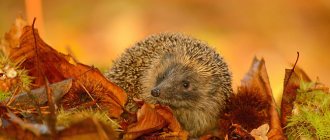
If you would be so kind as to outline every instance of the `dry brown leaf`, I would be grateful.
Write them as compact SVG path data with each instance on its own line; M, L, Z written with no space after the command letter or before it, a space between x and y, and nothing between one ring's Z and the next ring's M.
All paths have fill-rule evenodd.
M261 125L261 126L257 128L252 130L250 133L255 139L256 140L268 140L267 134L269 130L269 126L268 124L265 124Z
M15 48L19 47L20 39L20 37L22 33L23 27L27 25L27 23L26 21L21 18L23 17L17 17L15 23L14 23L9 31L10 32L5 33L4 38L3 37L0 41L0 50L7 56L8 56L11 50L11 48Z
M29 70L29 75L35 78L33 82L35 87L39 87L45 83L43 77L46 76L50 83L58 82L70 78L74 78L73 85L69 93L65 95L61 103L66 108L74 107L84 102L84 100L81 100L82 93L86 95L86 90L92 94L91 96L105 109L109 109L109 113L112 117L116 117L118 118L123 111L123 107L127 100L127 96L122 89L107 80L99 70L95 68L82 64L73 64L69 63L70 56L65 55L55 50L48 45L40 38L36 29L33 31L31 26L27 26L23 28L22 34L20 38L20 43L19 47L9 48L10 50L9 57L12 61L17 62L24 60L24 61L21 65L23 68ZM84 96L88 97L87 95Z
M76 123L65 129L59 130L57 134L57 139L62 140L69 140L73 139L86 140L94 139L109 140L117 140L118 138L118 133L117 133L113 130L111 126L104 125L103 123L98 121L98 120L92 118L88 118L84 120ZM0 139L6 139L29 140L47 140L51 139L50 135L40 135L41 131L45 132L46 127L39 127L40 125L32 124L21 121L21 124L13 123L5 128L0 128Z
M144 138L149 139L187 139L188 135L187 131L182 130L180 125L179 123L173 115L173 114L170 108L168 107L163 106L159 105L154 105L145 103L138 111L137 114L137 122L129 126L127 131L123 138L127 140L134 139L135 139L143 135L149 134L153 132L157 131L157 134L146 137ZM171 131L169 132L159 132L159 130L164 129L162 128L167 128Z
M70 140L74 139L85 140L95 139L106 140L114 140L118 139L118 134L109 126L104 125L103 123L93 118L88 118L84 120L76 123L70 126L70 127L59 132L58 137L59 135L59 139L64 140Z
M158 114L160 114L166 121L169 124L168 127L172 132L178 132L176 133L172 133L174 137L179 137L181 139L187 139L188 137L188 132L182 129L180 124L177 120L173 114L171 109L167 106L157 105L155 107Z
M287 122L287 117L291 115L292 114L293 106L294 106L293 103L295 101L296 97L296 92L300 85L300 83L302 80L307 82L311 82L311 80L303 70L296 66L294 70L290 69L286 69L285 72L284 86L282 98L281 107L281 121L282 127L285 127Z
M167 106L157 105L155 105L156 112L164 118L169 124L168 128L174 132L178 132L183 130L182 129L179 123L174 116L171 109Z
M50 88L53 92L53 94L55 102L59 101L64 95L68 92L72 85L72 79L68 79L60 82L51 84L50 87ZM16 95L10 105L10 106L20 108L20 109L33 108L34 106L35 105L31 104L32 100L28 95L27 93L19 93L21 94ZM38 98L38 102L40 105L44 105L47 101L47 96L45 93L45 88L44 86L37 89L31 90L31 94L35 97Z
M8 139L25 140L31 140L42 139L42 138L35 135L30 131L26 131L25 129L21 128L21 126L17 124L10 124L12 125L5 127L7 128L0 128L0 139L4 139L4 140ZM45 137L44 139L46 139Z
M256 58L254 58L253 62L249 71L242 81L242 86L251 87L258 87L262 94L263 92L267 98L268 102L269 100L270 105L269 109L267 113L269 114L270 118L270 131L268 134L269 139L282 139L286 139L283 133L280 120L279 115L276 109L276 105L274 100L273 97L266 68L264 59L259 60Z
M129 140L137 138L145 134L159 130L164 127L165 127L166 123L165 119L160 115L157 113L153 105L149 104L145 104L138 110L137 115L137 123L132 124L129 126L127 131L125 135L124 134L124 139Z

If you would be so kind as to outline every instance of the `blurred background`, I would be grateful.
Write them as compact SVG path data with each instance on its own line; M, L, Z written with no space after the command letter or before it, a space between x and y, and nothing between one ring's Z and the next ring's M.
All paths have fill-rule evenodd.
M36 27L40 30L41 36L50 46L64 53L70 48L75 57L83 63L96 66L103 69L109 67L112 61L117 57L129 46L151 34L162 32L182 32L193 36L208 43L220 52L228 63L233 74L233 83L235 88L248 70L254 56L265 59L275 98L280 99L283 85L284 73L284 68L291 68L296 58L296 52L300 51L300 59L298 64L314 81L318 76L320 81L330 86L330 0L278 0L274 1L254 0L220 0L216 1L206 0L146 0L142 1L136 0L31 0L0 0L0 36L7 32L17 16L21 15L27 19L31 25L33 17L37 17Z

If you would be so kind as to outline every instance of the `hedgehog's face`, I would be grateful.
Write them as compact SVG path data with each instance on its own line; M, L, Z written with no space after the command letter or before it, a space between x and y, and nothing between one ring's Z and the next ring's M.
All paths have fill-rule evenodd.
M200 83L198 79L198 77L191 69L187 68L185 68L177 64L174 64L168 68L162 73L159 74L156 78L156 82L154 87L150 92L151 95L156 98L159 102L163 102L167 104L170 104L176 101L197 101L200 95L199 94L198 88Z
M162 66L161 71L156 72L153 82L149 84L151 85L146 89L144 94L147 94L147 101L154 103L158 103L170 106L174 108L185 107L190 107L195 106L201 98L207 98L210 91L210 79L206 76L196 72L196 70L192 67L187 66L179 63L171 63L167 66L165 62Z

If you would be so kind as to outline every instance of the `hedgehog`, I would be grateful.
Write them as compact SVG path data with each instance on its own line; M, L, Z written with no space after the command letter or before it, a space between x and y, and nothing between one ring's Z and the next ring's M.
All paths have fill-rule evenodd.
M127 92L129 100L128 104L132 104L132 98L138 98L142 99L148 103L159 104L169 106L173 111L174 115L184 129L189 132L190 137L196 137L201 136L207 132L214 130L217 126L218 118L226 107L226 103L228 99L233 92L231 84L231 74L223 58L212 48L207 44L190 36L178 33L160 33L148 37L144 40L136 43L133 47L128 48L119 58L114 61L112 66L107 74L107 78L122 88Z

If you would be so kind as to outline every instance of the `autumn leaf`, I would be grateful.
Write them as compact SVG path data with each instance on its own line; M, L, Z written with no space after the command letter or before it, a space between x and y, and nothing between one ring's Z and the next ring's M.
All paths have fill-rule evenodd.
M145 134L158 130L162 128L166 125L165 119L157 113L153 106L149 104L144 104L141 108L137 113L137 123L132 124L129 126L127 131L124 137L124 139L128 140L130 139L134 139L144 134Z
M86 118L86 119L76 123L65 129L61 131L60 130L58 136L59 134L60 139L65 140L77 139L82 140L98 139L103 140L114 140L118 139L118 134L113 130L111 126L108 126L104 124L98 120L94 118Z
M0 46L1 52L5 54L5 55L9 55L11 48L15 48L19 47L20 39L19 41L21 34L22 36L23 26L24 28L27 24L27 22L26 21L21 18L23 17L17 17L15 23L14 23L9 31L10 32L5 33L4 38L3 37L0 41Z
M44 76L48 79L50 83L58 82L66 79L73 78L73 84L68 94L63 97L61 104L66 108L70 108L84 103L85 101L81 99L82 94L87 97L90 97L98 101L102 108L108 110L111 117L118 117L123 111L123 107L127 100L127 96L122 89L106 79L98 69L80 63L72 64L70 62L71 57L58 52L48 45L39 37L37 29L32 30L32 26L25 26L22 31L19 41L19 47L7 47L10 59L15 62L20 62L24 60L20 67L29 70L29 75L34 77L33 86L36 88L44 85ZM87 95L88 92L91 95Z
M270 104L270 106L267 112L269 114L270 118L270 131L267 135L269 139L286 139L283 133L280 120L279 115L276 109L276 105L274 100L273 97L266 68L264 59L259 60L256 58L254 58L253 62L249 71L242 81L241 80L242 86L253 88L253 87L257 87L260 92L265 94L266 97Z
M168 107L163 106L159 105L154 105L145 103L138 111L137 114L137 122L130 125L125 133L124 138L125 140L135 139L143 135L160 130L163 128L167 128L172 131L170 132L166 132L153 137L153 139L168 139L172 138L187 139L188 135L187 131L182 130L180 125L179 123L173 115L173 114L170 108Z
M68 92L72 85L72 79L68 79L57 83L54 83L50 85L50 88L53 92L53 94L55 102L59 101L64 95ZM31 104L32 100L25 91L24 93L21 93L15 96L13 100L10 104L10 106L17 107L21 109L29 108L33 108L34 106L35 105ZM38 104L42 105L46 103L47 101L47 96L45 93L45 88L43 85L42 87L30 91L31 95L35 98L37 98Z
M111 126L103 124L102 122L94 118L87 118L74 124L73 124L67 128L63 129L64 128L57 127L57 138L64 140L76 139L85 140L93 139L112 140L118 139L118 133L113 130ZM0 139L20 139L28 140L45 139L43 140L51 139L49 133L48 129L46 125L34 123L25 122L19 118L12 114L10 114L12 123L8 126L4 128L0 128Z
M257 128L252 130L250 133L255 139L256 140L268 140L267 134L269 130L269 126L268 124L265 124L261 125L261 126Z
M171 131L176 132L182 131L182 129L179 123L176 119L172 112L172 110L167 106L163 106L158 104L156 105L155 106L156 112L164 118L169 125L168 126L168 127Z
M285 72L284 86L282 98L281 107L281 121L282 127L285 127L286 125L288 116L290 116L294 106L294 104L293 104L296 98L297 93L297 90L300 86L301 81L310 82L311 82L311 80L303 70L298 67L293 68L295 69L286 69Z

